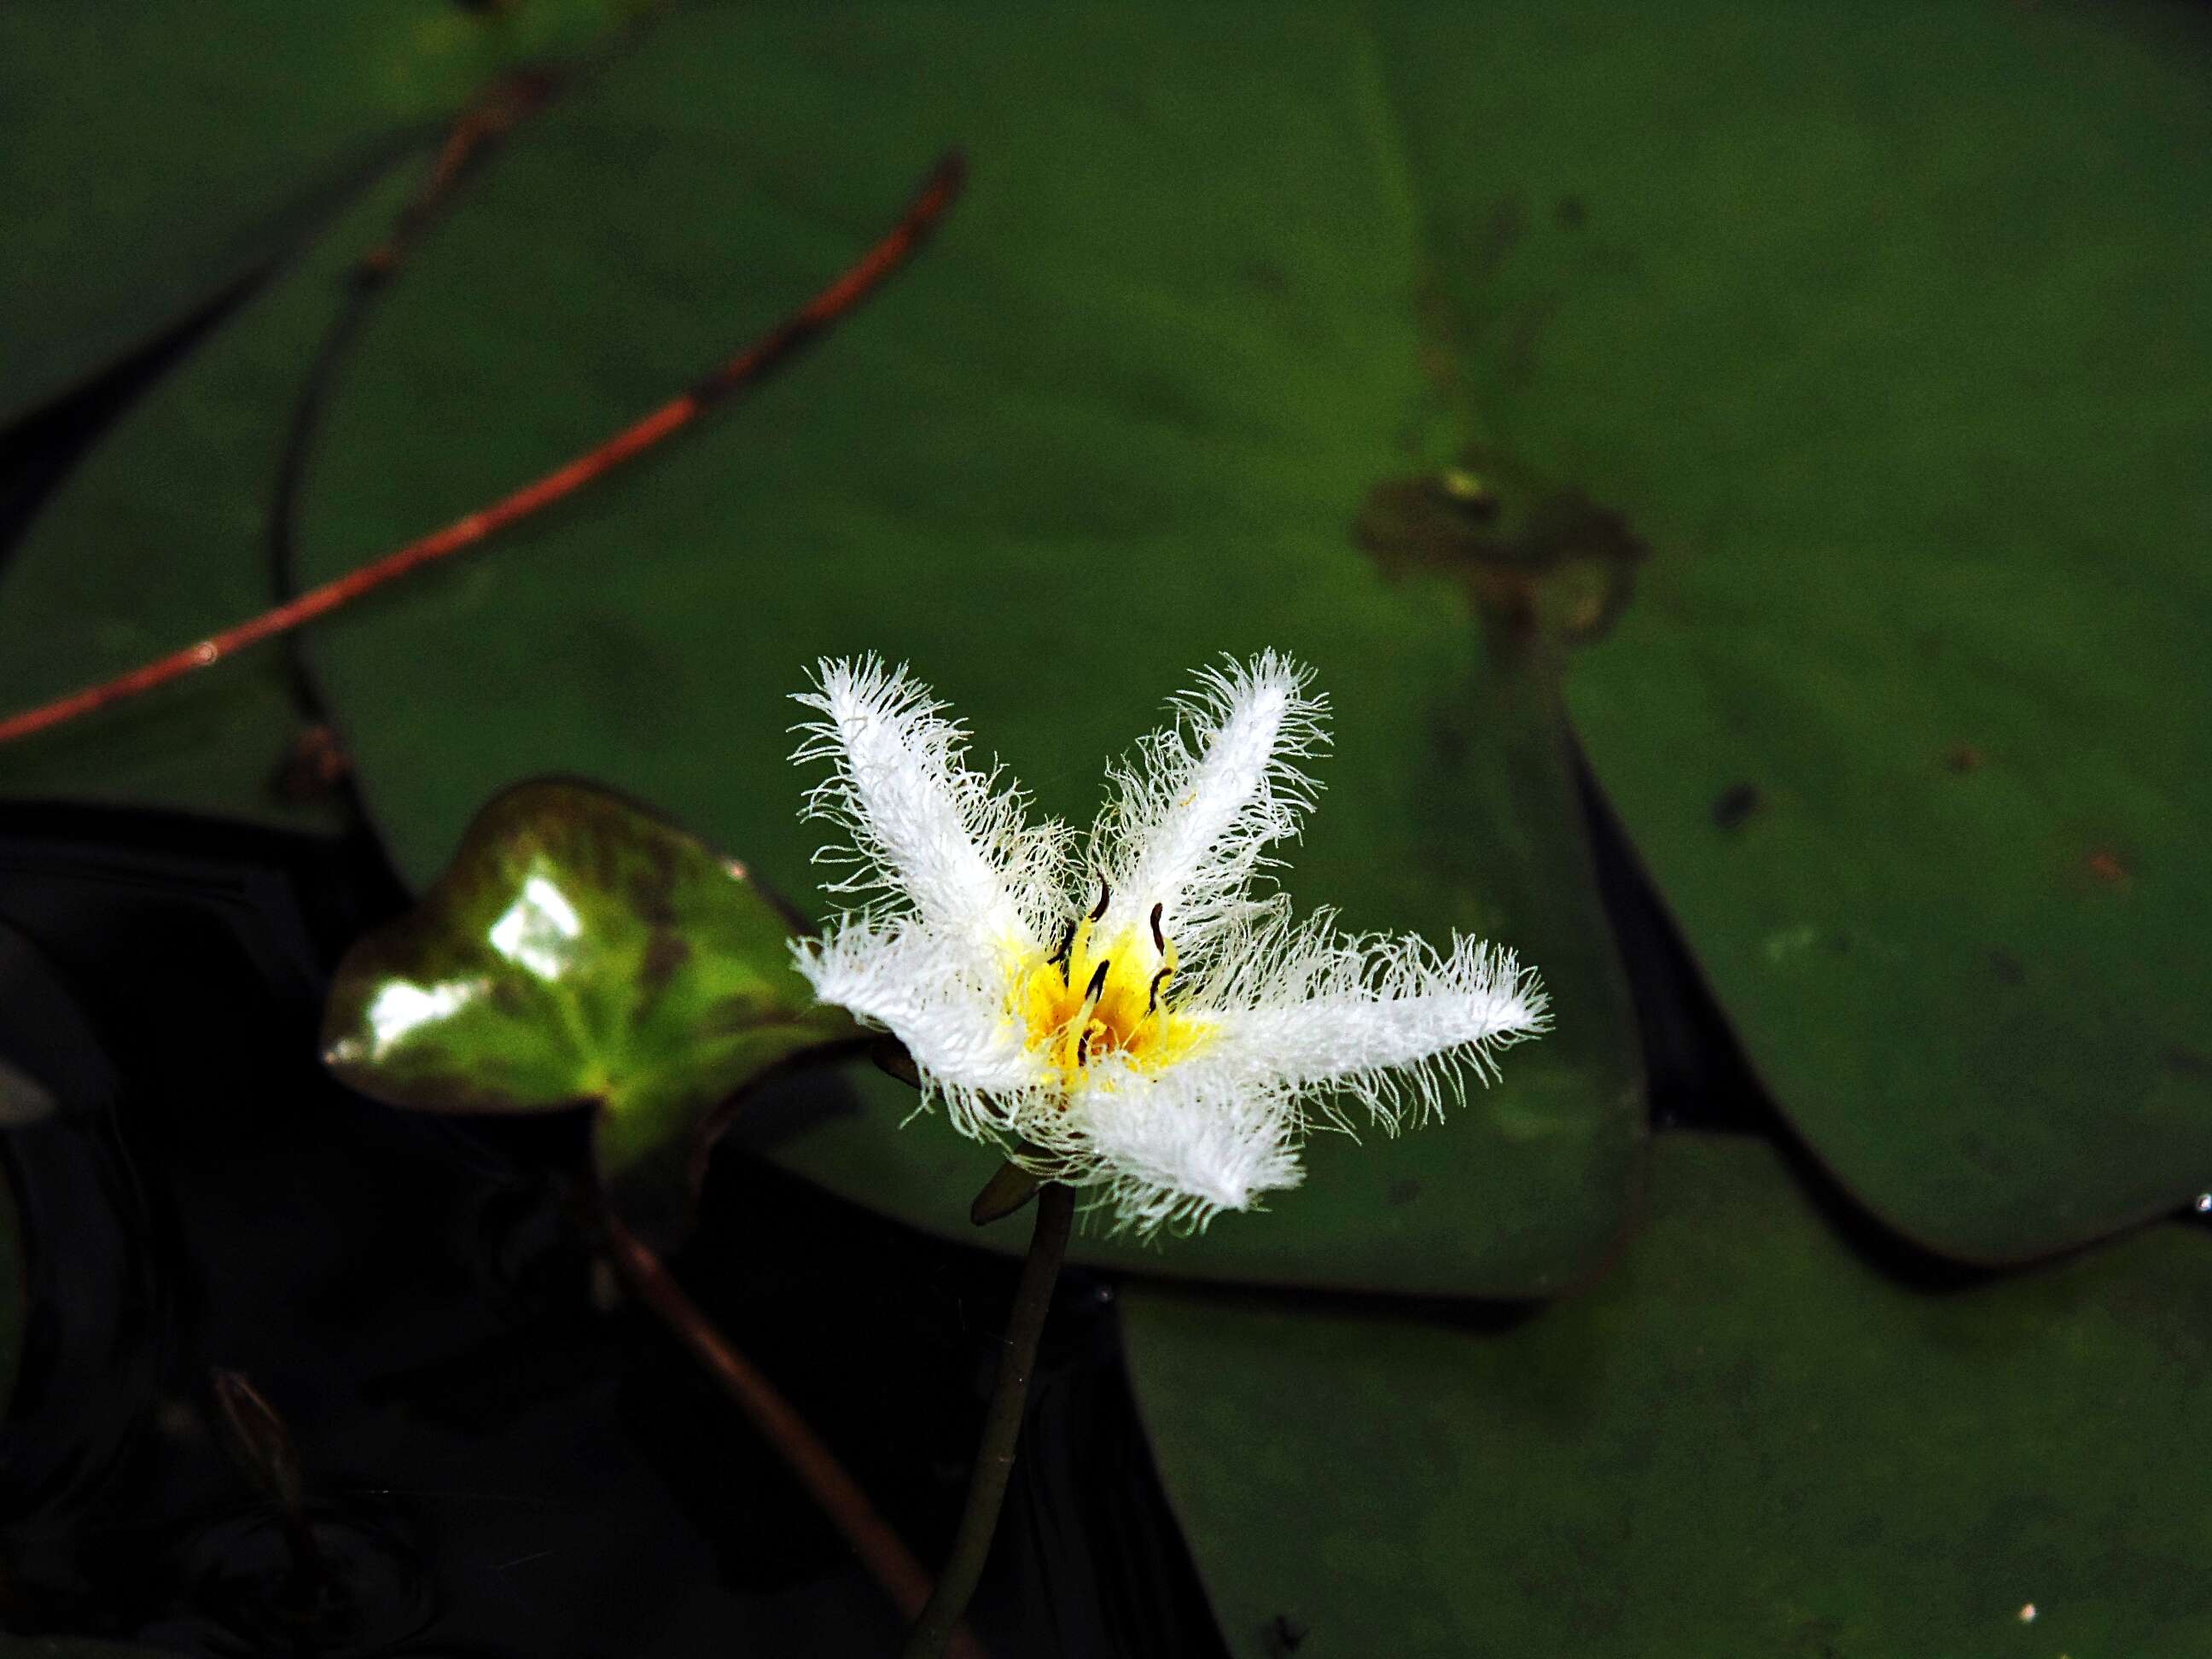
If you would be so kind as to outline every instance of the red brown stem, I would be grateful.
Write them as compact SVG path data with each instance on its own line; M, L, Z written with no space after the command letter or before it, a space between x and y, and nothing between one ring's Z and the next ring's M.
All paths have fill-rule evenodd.
M910 1623L921 1615L933 1593L932 1579L834 1455L768 1379L728 1342L675 1280L658 1255L625 1228L611 1211L602 1210L598 1218L617 1270L631 1291L689 1348L779 1455L896 1607L902 1620ZM947 1650L965 1659L987 1659L981 1648L963 1627Z
M108 680L0 720L1 745L139 696L340 609L402 576L479 544L499 531L546 508L685 428L718 402L768 374L865 301L912 256L956 199L964 179L964 159L956 151L941 159L896 227L806 304L692 387L605 442L497 501L355 570L245 622Z

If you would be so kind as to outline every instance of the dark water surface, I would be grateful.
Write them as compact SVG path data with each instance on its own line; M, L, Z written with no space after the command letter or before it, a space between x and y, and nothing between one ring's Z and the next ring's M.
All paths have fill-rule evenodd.
M580 1143L577 1121L459 1121L402 1114L349 1094L321 1073L314 1043L327 969L354 936L403 902L373 849L120 811L9 807L0 816L0 1053L60 1097L57 1117L5 1135L8 1172L21 1194L35 1310L21 1382L0 1445L0 1516L7 1518L0 1619L15 1632L106 1635L210 1654L569 1656L891 1653L898 1632L884 1602L750 1429L651 1318L618 1302L566 1219L557 1173ZM940 1552L958 1510L1013 1266L891 1226L731 1152L715 1161L702 1229L675 1261L691 1292L803 1410L926 1560ZM1120 1364L1111 1283L1071 1273L1047 1334L1024 1453L975 1622L997 1655L1218 1655L1224 1650L1155 1479ZM216 1368L242 1372L287 1423L301 1452L320 1578L302 1583L280 1516L235 1467L217 1432L208 1380Z

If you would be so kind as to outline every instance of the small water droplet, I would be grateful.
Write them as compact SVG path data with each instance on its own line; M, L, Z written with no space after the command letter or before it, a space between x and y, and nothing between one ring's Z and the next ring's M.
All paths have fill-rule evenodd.
M2212 1214L2212 1192L2208 1192L2198 1195L2194 1201L2194 1208L2198 1214Z

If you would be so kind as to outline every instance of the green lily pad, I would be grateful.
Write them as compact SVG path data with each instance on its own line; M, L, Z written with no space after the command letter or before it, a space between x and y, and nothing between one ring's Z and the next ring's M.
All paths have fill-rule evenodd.
M596 1103L595 1148L601 1175L619 1185L688 1174L718 1104L797 1054L859 1036L842 1012L818 1007L790 962L793 922L740 866L717 855L691 836L606 792L574 782L545 779L514 787L488 805L470 827L447 868L412 910L355 945L339 965L325 1014L325 1063L349 1085L398 1107L456 1113L532 1113Z
M2212 501L2212 18L2199 9L1949 7L1579 9L1483 18L1494 73L1468 69L1460 27L1381 12L1406 130L1458 314L1481 322L1466 377L1490 441L1620 509L1652 550L1616 629L1573 663L1568 704L1591 762L1765 1083L1818 1155L1861 1200L1912 1238L1966 1260L2009 1261L2061 1249L2170 1209L2212 1182L2212 1002L2203 995L2203 917L2212 914L2212 723L2204 720L2212 599L2203 562Z
M1542 672L1528 677L1544 730L1498 743L1455 587L1585 643L1567 686L1586 748L1766 1080L1820 1157L1889 1223L1941 1250L1993 1261L2045 1252L2143 1218L2212 1181L2212 1015L2192 994L2207 790L2197 656L2212 323L2192 300L2211 236L2203 19L2131 9L1862 7L1848 19L1714 3L1650 15L1590 2L1522 18L1435 6L1060 21L908 10L687 17L504 156L368 332L317 467L307 556L318 575L347 566L585 447L780 314L882 228L927 156L955 138L974 150L975 188L922 263L781 382L661 457L334 634L323 663L398 857L425 877L477 801L515 774L556 766L609 775L796 883L797 834L763 793L779 702L815 650L908 653L1061 812L1088 815L1096 756L1122 744L1190 660L1258 642L1304 650L1337 694L1347 742L1297 888L1382 927L1504 921L1563 995L1557 1054L1595 1025L1572 1166L1592 1179L1579 1199L1478 1149L1497 1185L1443 1184L1527 1242L1530 1217L1589 1248L1620 1189L1635 1079L1610 964L1527 908L1580 854L1553 765L1504 766L1500 748L1558 746ZM860 1180L874 1129L841 1119L780 1154L902 1215L958 1225L904 1147ZM1440 531L1403 509L1445 464L1522 492L1512 534ZM1562 556L1547 509L1563 501L1626 533ZM1437 708L1457 705L1464 779L1437 784ZM1547 890L1535 907L1595 922L1587 898Z
M308 368L354 289L360 257L385 240L423 179L421 158L374 183L280 283L269 286L118 422L55 492L0 569L0 708L12 713L115 675L257 613L275 601L271 542L279 462ZM307 727L280 646L264 646L135 701L0 748L0 795L152 805L313 830L335 829L339 817L329 797L288 799L273 784Z
M445 0L366 0L304 8L276 0L143 0L121 8L87 7L69 0L12 0L0 13L0 426L38 405L187 316L302 237L352 188L517 65L571 56L605 37L629 7L612 0L526 0L474 7Z
M1122 1303L1131 1370L1163 1476L1234 1655L1324 1659L1389 1652L1412 1659L1496 1653L1694 1659L1721 1653L1833 1656L2123 1655L2187 1659L2212 1645L2212 1601L2199 1566L2212 1542L2212 1511L2200 1477L2212 1437L2197 1393L2212 1354L2212 1238L2196 1227L2164 1225L2030 1275L1941 1291L1908 1287L1873 1267L1826 1225L1773 1152L1758 1142L1673 1133L1655 1143L1650 1224L1601 1288L1514 1322L1432 1320L1132 1287Z
M973 161L969 193L913 268L771 386L501 545L318 635L310 655L360 762L368 803L404 871L420 880L481 799L519 772L575 770L653 801L797 891L821 834L799 823L789 702L817 655L874 649L910 660L1054 813L1086 823L1102 801L1103 763L1159 721L1164 698L1218 653L1276 646L1311 661L1337 714L1325 796L1285 878L1301 903L1336 903L1353 927L1484 933L1540 965L1558 1027L1447 1124L1384 1145L1317 1144L1304 1189L1162 1252L1087 1240L1079 1255L1174 1272L1437 1291L1540 1292L1592 1271L1619 1230L1642 1120L1633 1024L1595 897L1545 649L1488 649L1451 576L1380 561L1358 538L1364 504L1381 480L1425 477L1454 429L1422 365L1420 227L1358 28L1323 15L1256 28L1249 16L1100 15L1076 30L1037 15L887 10L685 15L538 124L432 234L363 335L318 451L303 541L318 578L582 450L776 320L881 234L928 162L957 139ZM912 1095L865 1072L750 1133L775 1157L852 1199L956 1237L994 1160L927 1122L895 1133Z

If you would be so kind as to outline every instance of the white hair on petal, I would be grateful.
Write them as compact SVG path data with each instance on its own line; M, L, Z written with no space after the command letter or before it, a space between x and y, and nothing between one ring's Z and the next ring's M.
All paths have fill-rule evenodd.
M805 816L836 823L852 838L849 847L826 846L814 855L817 865L850 866L849 873L824 887L830 893L876 896L865 908L911 912L952 941L1031 945L1059 902L1060 872L1070 841L1063 824L1026 825L1027 799L1017 787L1000 787L1001 768L981 773L965 765L968 736L902 665L891 670L872 653L854 661L823 659L817 666L817 690L793 697L825 717L793 728L804 735L792 758L800 763L828 760L831 774L807 795Z
M1118 796L1091 832L1091 861L1114 888L1098 931L1108 939L1145 938L1152 905L1176 953L1172 1010L1184 1036L1150 1060L1114 1048L1064 1071L1066 1027L1029 1029L1032 975L1067 969L1044 949L1091 901L1066 882L1070 841L1063 825L1024 828L1024 796L964 764L967 737L915 680L874 659L821 664L816 690L798 699L826 717L806 726L797 759L832 763L807 810L846 827L853 845L820 855L855 866L832 890L876 896L793 954L817 996L898 1036L917 1065L924 1109L941 1102L952 1125L1041 1176L1084 1188L1115 1231L1201 1231L1215 1215L1298 1184L1302 1141L1317 1126L1352 1129L1343 1103L1357 1103L1388 1130L1436 1115L1463 1094L1467 1075L1494 1077L1498 1050L1549 1029L1547 997L1511 951L1457 936L1443 953L1418 938L1340 934L1326 908L1293 926L1285 896L1249 890L1270 844L1294 835L1316 787L1291 762L1325 745L1323 699L1306 694L1306 671L1270 652L1245 663L1226 659L1175 704L1177 718L1112 770ZM1054 1022L1074 1018L1048 994Z
M1312 806L1319 785L1293 763L1327 747L1327 698L1306 694L1311 672L1272 650L1246 663L1228 658L1201 673L1197 687L1172 699L1174 722L1139 740L1133 754L1109 769L1117 795L1092 830L1091 857L1113 885L1115 921L1133 924L1157 902L1164 906L1164 926L1189 962L1209 957L1219 931L1262 906L1249 891L1270 844L1297 836L1301 814Z
M1047 1077L1008 1011L1005 981L978 964L974 954L950 946L913 921L849 916L838 921L821 940L793 940L793 963L823 1003L842 1006L866 1024L894 1032L907 1048L925 1083L921 1109L940 1100L954 1128L971 1138L1002 1142L1033 1114Z
M1447 1101L1461 1103L1468 1073L1486 1083L1498 1077L1497 1052L1550 1029L1549 1000L1534 968L1521 966L1513 951L1456 934L1444 953L1417 936L1340 935L1326 908L1296 929L1285 925L1253 929L1204 999L1220 1023L1210 1063L1270 1076L1334 1127L1349 1127L1328 1090L1350 1095L1391 1133L1407 1122L1440 1119Z
M1096 1194L1088 1209L1109 1215L1109 1232L1201 1231L1221 1211L1255 1209L1263 1194L1295 1188L1304 1177L1297 1159L1298 1124L1285 1091L1264 1089L1208 1095L1206 1073L1172 1066L1154 1075L1139 1073L1114 1058L1096 1069L1066 1114L1075 1130L1054 1149L1049 1141L1035 1146L1040 1163L1059 1178Z
M896 1034L909 1051L924 1081L921 1108L941 1102L954 1128L972 1138L1004 1143L1037 1108L1043 1079L1008 1005L1017 967L1063 908L1061 875L1072 840L1061 823L1025 824L1026 797L965 763L967 734L908 673L872 655L853 661L822 661L814 690L794 698L825 717L802 726L796 762L829 761L831 775L808 794L804 814L842 827L851 845L821 848L817 863L850 867L828 890L872 898L837 921L821 940L796 943L794 960L820 1000Z

